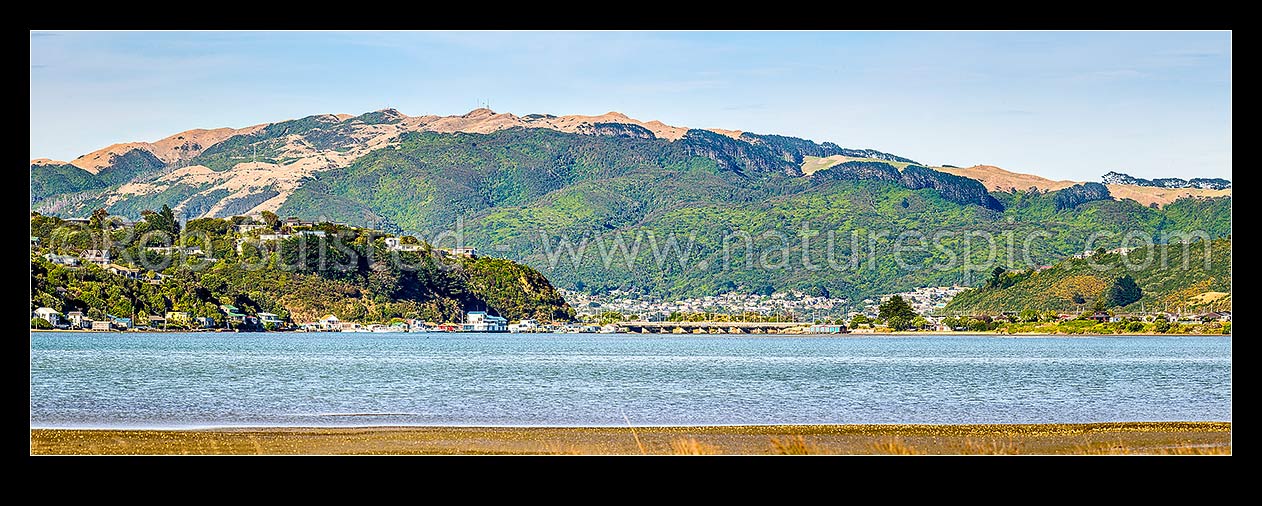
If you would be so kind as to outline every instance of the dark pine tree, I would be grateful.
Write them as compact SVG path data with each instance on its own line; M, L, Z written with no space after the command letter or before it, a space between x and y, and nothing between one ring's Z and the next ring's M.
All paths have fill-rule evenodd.
M1139 300L1142 296L1142 290L1133 279L1130 275L1124 275L1115 279L1113 283L1108 290L1106 298L1109 304L1115 306L1126 306Z

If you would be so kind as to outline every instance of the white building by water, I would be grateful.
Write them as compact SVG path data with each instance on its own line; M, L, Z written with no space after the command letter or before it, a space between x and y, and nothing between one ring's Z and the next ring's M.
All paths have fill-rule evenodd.
M522 319L517 323L508 325L507 330L511 333L519 333L538 332L541 330L538 324L538 321L534 319Z
M33 318L41 318L45 320L51 325L55 326L61 323L61 313L49 307L40 307L33 312Z
M467 319L466 323L462 325L462 330L466 332L508 332L507 319L498 316L490 315L485 311L471 311L467 313Z

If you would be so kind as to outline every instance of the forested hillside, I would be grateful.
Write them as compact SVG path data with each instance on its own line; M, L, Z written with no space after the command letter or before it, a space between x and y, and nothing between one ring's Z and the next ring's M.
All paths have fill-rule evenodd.
M391 109L355 116L318 115L241 130L165 165L145 149L120 150L95 175L68 165L34 166L31 183L35 210L64 217L85 217L97 208L135 219L145 210L170 205L181 218L221 217L265 211L312 220L338 222L415 235L445 246L470 246L530 265L563 288L598 292L628 288L665 297L703 296L729 291L804 290L858 299L927 285L974 284L997 266L1014 269L1051 263L1091 246L1117 247L1128 234L1162 243L1172 234L1201 231L1216 239L1231 234L1231 197L1185 198L1160 206L1119 198L1099 183L1080 183L1055 191L1026 190L992 191L975 179L943 172L897 155L784 136L675 127L610 113L599 117L497 114L481 108L462 116L409 117Z
M948 260L963 257L967 232L989 234L1022 248L1030 234L1040 234L1030 245L1030 262L1044 263L1081 251L1093 231L1113 232L1116 240L1131 229L1157 239L1164 233L1205 229L1217 237L1230 232L1230 199L1203 201L1189 199L1158 209L1096 196L1083 198L1076 189L1063 193L988 193L975 181L908 164L902 171L882 162L848 162L802 177L768 166L762 170L728 171L713 160L689 155L684 144L647 139L582 136L544 130L513 129L489 135L419 133L406 135L399 147L375 151L343 170L323 173L295 193L282 209L282 214L317 215L352 222L368 220L429 236L458 229L467 244L500 252L538 268L562 287L594 291L632 289L678 297L719 293L727 290L798 289L859 297L925 285L968 282L988 272L992 265L1020 266L1023 258L989 260L973 238L971 265ZM887 253L900 233L944 236L924 253L909 253L902 265ZM851 266L854 234L860 234L859 266ZM801 268L804 249L813 268Z
M218 317L220 304L236 305L250 315L266 311L297 322L313 321L328 312L348 321L386 322L393 318L417 318L434 322L463 321L464 311L486 309L511 319L569 320L574 314L547 280L535 270L506 260L443 254L427 245L418 245L419 251L389 251L380 232L328 224L294 228L278 223L243 234L235 226L249 221L206 218L191 221L181 228L162 213L149 213L134 226L110 226L108 217L100 212L89 225L70 224L54 217L33 215L32 234L42 245L32 251L32 304L64 312L79 310L98 318L106 313L118 316L161 314L179 310L194 316ZM102 244L102 222L114 265L139 268L134 275L123 275L82 261L78 266L57 265L44 258L45 254L79 255ZM261 233L290 235L279 241L259 241ZM170 237L181 237L175 250L154 249L171 246ZM236 248L237 240L244 238L240 254ZM325 235L302 235L303 230Z
M1113 309L1182 312L1200 310L1231 310L1231 239L1225 238L1209 241L1196 241L1139 248L1123 254L1100 252L1088 258L1070 258L1042 271L1026 270L996 273L979 288L961 293L947 306L946 312L965 314L995 314L1003 311L1044 310L1063 311L1093 309L1099 307ZM1129 277L1141 291L1125 290L1123 277Z

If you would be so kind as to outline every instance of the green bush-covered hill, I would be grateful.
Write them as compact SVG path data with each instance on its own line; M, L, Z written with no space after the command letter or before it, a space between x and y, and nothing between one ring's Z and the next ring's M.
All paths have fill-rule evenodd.
M351 118L323 115L278 123L225 139L192 157L162 166L135 152L117 156L119 167L106 167L96 175L52 168L31 175L36 211L67 217L85 217L97 208L136 219L143 210L169 205L183 218L277 211L280 215L339 222L416 235L444 247L459 243L530 265L563 288L596 291L634 289L668 297L708 295L730 290L758 291L796 289L859 298L921 286L976 282L998 265L1010 269L1047 264L1094 246L1117 247L1127 233L1162 243L1173 233L1202 231L1214 238L1231 234L1230 198L1184 199L1158 208L1112 197L1103 185L1089 183L1054 192L1027 191L989 192L976 180L948 174L892 154L782 136L747 133L728 135L694 128L670 139L657 136L643 124L613 114L566 130L547 114L518 117L481 110L459 117L407 117L388 109ZM839 162L803 173L802 164L830 156Z
M32 233L42 244L32 250L32 306L48 306L63 312L77 310L99 316L161 315L168 311L182 311L194 316L220 317L219 304L231 304L250 314L269 312L300 322L314 321L329 312L346 321L387 322L393 318L418 318L434 322L463 321L465 311L486 309L511 319L536 318L545 321L572 319L573 311L540 273L521 264L495 258L446 255L422 243L419 251L388 251L379 233L363 229L326 224L294 230L282 226L241 235L233 225L242 221L206 218L190 221L180 231L184 247L199 249L202 254L148 250L172 243L164 233L160 214L149 214L135 226L115 226L103 235L95 218L91 225L70 224L52 216L32 216ZM135 280L86 263L76 267L57 265L46 260L44 254L80 255L84 250L99 248L107 236L114 263L142 267ZM258 242L259 233L296 232L303 230L323 231L326 236L296 235L282 241ZM235 244L240 237L249 237L238 254Z
M994 314L1005 311L1037 310L1069 311L1094 308L1098 299L1107 308L1123 308L1128 311L1169 311L1179 313L1189 310L1231 310L1231 239L1224 238L1210 241L1203 240L1138 248L1127 253L1104 253L1085 258L1070 258L1041 271L1026 270L999 274L978 288L961 293L948 304L945 312L963 314ZM1130 276L1142 291L1142 297L1132 301L1124 298L1123 304L1111 299L1110 288L1123 276Z

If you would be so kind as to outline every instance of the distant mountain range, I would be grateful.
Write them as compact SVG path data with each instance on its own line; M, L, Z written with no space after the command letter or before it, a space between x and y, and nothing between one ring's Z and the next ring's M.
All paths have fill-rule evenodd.
M1177 178L1166 178L1150 179L1135 178L1126 174L1110 171L1104 175L1102 179L1105 183L1151 187L1172 188L1194 188L1218 190L1231 189L1231 182L1225 179L1217 178L1195 178L1188 180Z
M32 210L64 217L85 217L98 208L133 218L166 204L185 218L276 212L281 215L336 221L433 238L443 231L458 231L468 246L535 266L561 288L589 290L632 289L668 296L707 295L730 290L801 289L858 297L926 285L966 281L996 260L979 259L976 265L932 268L967 243L960 235L944 239L944 248L896 259L883 253L861 268L799 268L788 262L869 251L888 252L899 233L950 231L1049 235L1033 249L1031 262L1047 263L1079 251L1092 231L1115 232L1114 241L1132 229L1157 238L1170 231L1204 230L1216 237L1230 234L1230 189L1172 188L1050 180L991 167L934 167L889 153L791 137L731 130L685 128L631 118L616 112L595 116L512 115L480 108L460 116L410 116L388 109L355 116L326 114L238 129L191 130L158 141L116 144L67 162L33 159L31 169ZM852 233L888 232L869 244L852 243ZM739 249L724 245L733 234L749 238ZM667 238L679 239L671 256L661 251Z

